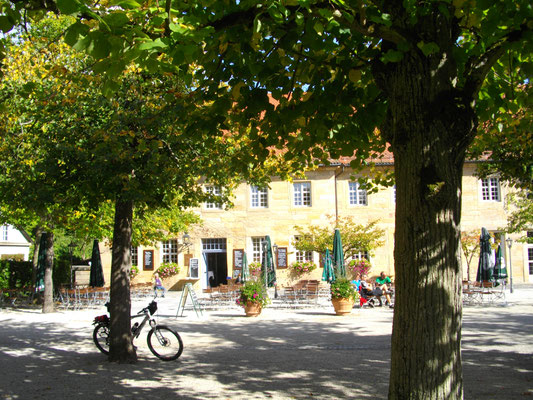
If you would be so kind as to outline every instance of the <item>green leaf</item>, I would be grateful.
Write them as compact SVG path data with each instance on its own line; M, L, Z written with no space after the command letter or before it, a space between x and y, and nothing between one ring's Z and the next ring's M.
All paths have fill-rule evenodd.
M67 15L69 15L77 13L80 9L80 5L78 1L76 0L57 0L57 6L61 13Z
M298 26L299 26L303 25L304 21L304 15L302 13L298 12L296 12L295 17L295 21Z
M168 47L168 45L161 40L163 39L157 38L156 40L142 43L139 47L140 50L150 50L155 48L159 48L160 49Z
M322 23L318 21L313 25L314 30L316 31L318 35L322 35L324 31L324 27Z
M392 50L388 50L381 58L381 61L385 63L392 62L398 62L402 60L403 56L403 52L394 50L390 49Z
M437 53L438 53L440 49L438 45L437 44L433 42L426 43L423 41L421 41L417 43L417 47L421 50L426 57L432 54Z
M70 46L73 46L80 40L80 36L85 36L88 32L89 29L88 26L79 22L76 22L69 27L65 33L64 41Z
M9 32L13 27L15 21L14 21L10 18L7 16L0 16L0 30L1 30L5 33Z
M253 32L255 33L259 33L261 30L262 24L260 18L259 20L259 16L257 16L254 18L253 25Z
M107 15L103 17L103 20L111 27L119 28L122 27L130 22L130 21L126 14L122 12L115 12Z
M110 52L110 44L107 38L104 34L98 32L94 32L90 34L91 42L87 50L90 55L97 59L101 59L107 57Z
M110 1L111 5L115 5L121 7L125 9L136 9L141 7L140 3L134 0L112 0L114 1Z

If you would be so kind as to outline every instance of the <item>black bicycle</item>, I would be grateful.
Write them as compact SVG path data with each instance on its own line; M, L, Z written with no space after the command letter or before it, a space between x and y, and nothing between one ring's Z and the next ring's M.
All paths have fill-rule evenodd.
M157 324L156 320L152 316L157 310L157 303L153 300L148 306L144 308L135 315L131 317L132 320L136 318L143 318L141 323L136 322L132 327L133 341L138 337L148 321L151 328L147 335L147 344L149 349L155 356L164 361L171 361L179 358L183 350L183 343L181 338L178 333L167 326ZM95 327L93 333L93 340L96 346L102 353L107 354L109 353L110 320L108 314L95 317L93 324ZM106 304L109 313L109 303Z

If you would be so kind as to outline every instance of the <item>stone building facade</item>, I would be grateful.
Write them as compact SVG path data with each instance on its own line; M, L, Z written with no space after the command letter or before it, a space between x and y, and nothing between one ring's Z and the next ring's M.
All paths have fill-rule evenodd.
M208 203L195 210L201 217L203 224L189 231L190 245L184 245L182 237L166 242L155 248L135 248L132 262L137 265L140 271L134 282L149 281L155 269L165 261L176 261L181 267L180 273L165 282L169 288L180 289L186 281L193 283L197 289L207 288L210 276L216 284L225 283L227 278L236 276L243 252L245 252L249 263L261 259L261 240L268 234L277 251L280 263L277 274L279 284L290 284L296 279L321 279L322 267L305 276L293 277L284 266L301 259L310 258L320 266L320 254L299 254L294 247L297 236L295 226L322 225L331 226L336 217L351 216L359 223L365 224L373 220L379 220L378 226L385 231L383 238L384 244L370 255L372 265L371 276L383 271L394 277L394 248L395 191L394 187L381 188L377 193L368 194L350 179L352 171L348 165L340 164L322 168L306 173L306 179L298 179L291 182L274 179L267 190L244 184L240 185L234 192L233 207L229 208L212 203ZM483 226L497 238L501 238L499 232L506 224L507 212L504 201L508 189L495 178L480 180L474 175L477 163L467 163L463 170L462 231L480 231ZM514 282L533 282L533 247L521 244L515 241L511 250ZM110 253L105 250L102 255L108 277L110 266ZM475 279L478 260L474 258L470 272L470 279ZM392 168L392 163L383 163L379 168ZM217 191L216 186L207 186L206 190ZM507 246L504 256L509 259ZM466 261L463 275L466 280Z

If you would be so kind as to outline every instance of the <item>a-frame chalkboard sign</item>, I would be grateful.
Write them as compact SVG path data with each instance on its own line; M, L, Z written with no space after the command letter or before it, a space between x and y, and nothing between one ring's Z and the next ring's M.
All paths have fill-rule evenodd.
M183 290L178 306L178 311L177 309L176 317L183 316L183 314L188 297L190 297L194 311L195 311L197 316L204 315L193 287L191 283L186 283Z

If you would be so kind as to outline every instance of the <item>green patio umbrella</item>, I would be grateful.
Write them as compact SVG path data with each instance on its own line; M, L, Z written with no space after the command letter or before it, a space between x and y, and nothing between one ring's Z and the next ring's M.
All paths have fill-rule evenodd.
M498 283L500 283L508 277L507 270L504 259L503 258L501 244L498 244L498 247L496 251L495 260L493 279Z
M38 258L37 270L35 286L35 291L40 292L44 291L45 285L44 279L45 277L45 262L46 254L45 250L46 244L46 237L47 233L42 233L41 235L39 247Z
M493 281L494 263L492 257L492 251L490 239L490 235L486 229L487 228L482 228L482 232L480 238L480 255L478 265L478 269L476 279L476 281L480 282L485 281Z
M102 265L98 243L98 240L94 240L91 261L90 275L89 286L94 287L103 287L105 283Z
M250 273L247 260L247 256L245 252L243 254L242 263L241 282L242 283L244 284L246 281L250 280Z
M332 253L333 261L333 265L335 272L336 277L346 277L346 272L344 264L344 257L340 232L340 231L337 227L334 232L333 247L333 255Z
M328 248L326 250L324 258L324 269L322 277L322 280L327 282L330 283L335 281L335 275L332 264L332 259Z
M273 256L271 242L270 237L267 235L264 242L264 248L262 260L262 265L261 265L266 287L273 287L276 282L276 273L273 260Z

